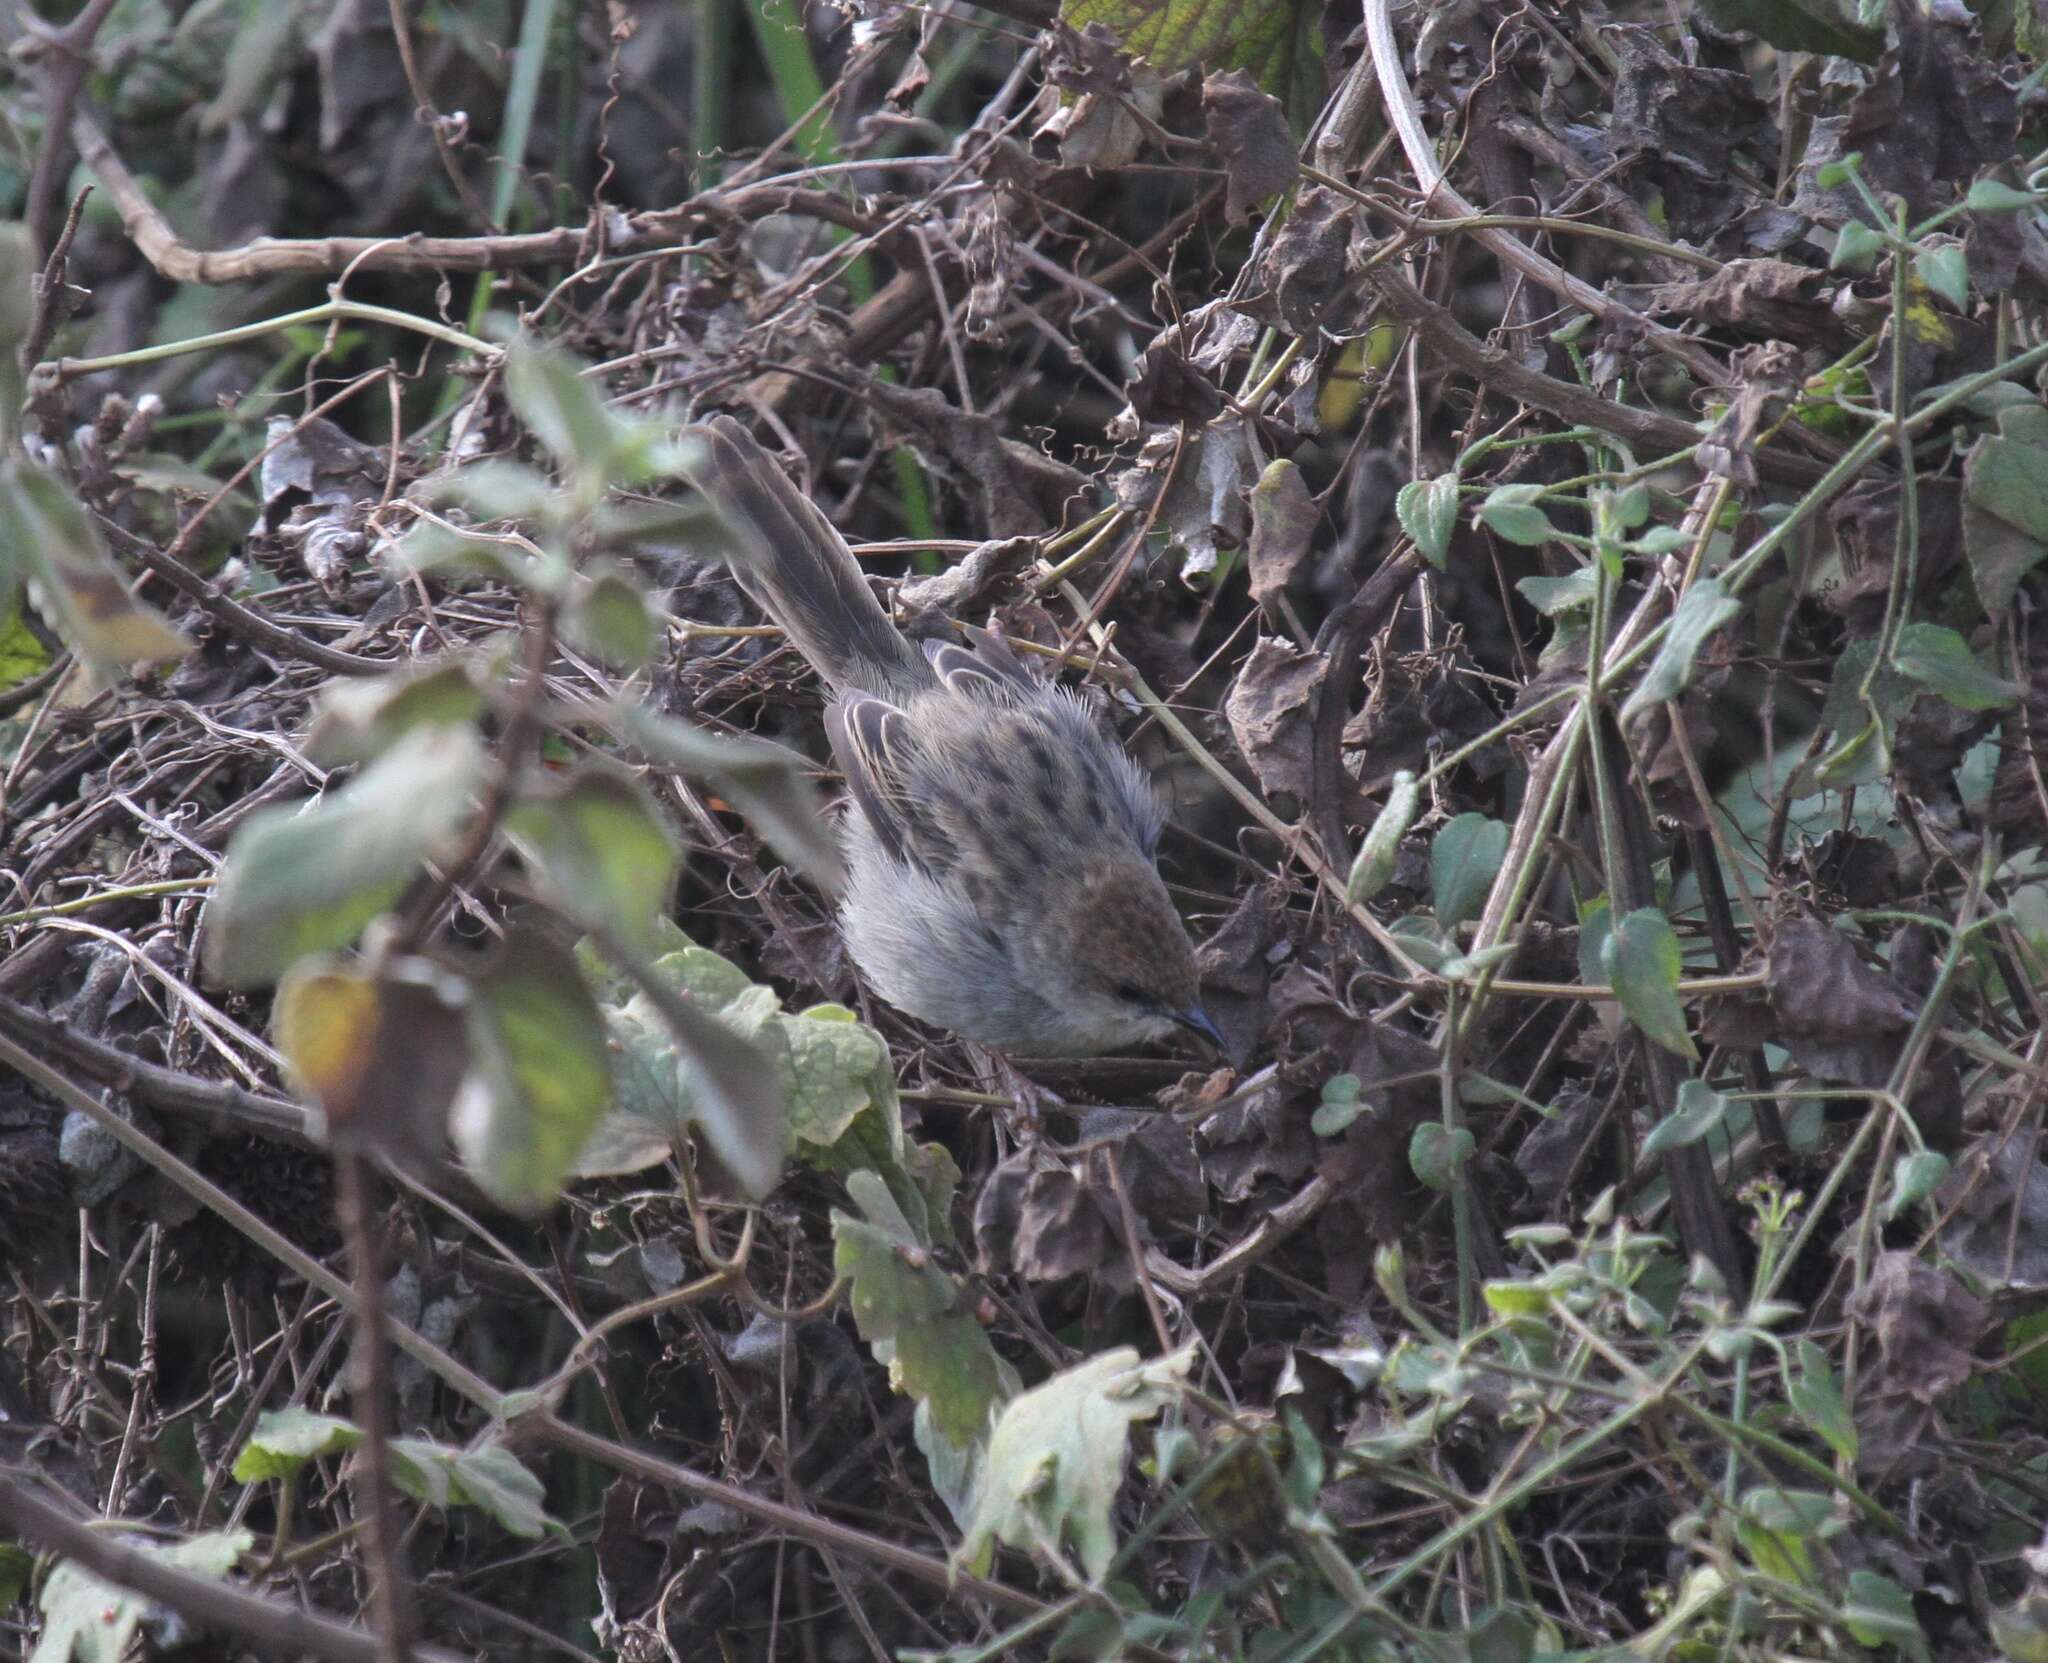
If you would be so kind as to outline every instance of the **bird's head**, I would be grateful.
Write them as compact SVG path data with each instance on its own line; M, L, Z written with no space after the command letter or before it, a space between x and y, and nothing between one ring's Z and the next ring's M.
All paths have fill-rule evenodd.
M1193 946L1160 878L1148 861L1120 855L1091 856L1048 888L1049 899L1033 933L1038 949L1041 991L1088 1041L1075 1050L1111 1051L1162 1039L1179 1029L1195 1033L1222 1051L1224 1040L1202 1008Z

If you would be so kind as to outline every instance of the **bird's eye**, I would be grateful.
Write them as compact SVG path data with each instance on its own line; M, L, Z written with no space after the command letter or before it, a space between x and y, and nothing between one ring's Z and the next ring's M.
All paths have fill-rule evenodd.
M1152 1003L1150 995L1135 983L1123 982L1116 985L1112 991L1118 999L1128 1003L1143 1005Z

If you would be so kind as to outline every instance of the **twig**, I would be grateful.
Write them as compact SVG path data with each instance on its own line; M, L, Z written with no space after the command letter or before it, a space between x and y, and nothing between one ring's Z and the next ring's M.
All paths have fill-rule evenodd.
M236 1586L189 1572L76 1520L8 1478L0 1477L0 1523L22 1538L57 1553L95 1575L158 1602L205 1627L216 1628L284 1658L310 1654L328 1663L378 1663L380 1655L375 1636L297 1606L273 1602ZM424 1648L415 1655L424 1663L466 1663L460 1655L438 1648Z
M355 1468L357 1513L367 1523L366 1542L372 1569L371 1604L377 1620L379 1663L406 1663L412 1653L417 1618L392 1501L391 1457L390 1348L382 1312L382 1270L370 1218L368 1160L353 1136L340 1140L335 1155L336 1213L350 1256L356 1336L352 1387L357 1423L364 1434Z
M52 28L23 6L18 14L27 36L17 54L32 63L42 59L38 77L44 126L26 198L24 217L37 248L49 246L49 231L60 174L59 162L68 118L83 82L92 66L90 56L97 34L119 0L91 0L62 28Z

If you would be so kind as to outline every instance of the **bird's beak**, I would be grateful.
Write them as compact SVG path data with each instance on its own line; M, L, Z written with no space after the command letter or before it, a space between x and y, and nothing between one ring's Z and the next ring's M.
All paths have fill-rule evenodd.
M1223 1036L1212 1020L1199 1005L1184 1011L1171 1014L1171 1020L1180 1026L1196 1034L1211 1044L1220 1053L1228 1054L1229 1048Z

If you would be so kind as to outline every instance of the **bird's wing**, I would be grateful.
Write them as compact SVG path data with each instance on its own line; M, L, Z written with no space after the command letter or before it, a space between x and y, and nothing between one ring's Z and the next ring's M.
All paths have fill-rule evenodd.
M1001 636L974 626L963 626L967 643L928 641L923 644L924 655L945 685L962 696L986 703L1013 704L1019 697L1039 694L1043 688Z
M960 857L958 841L941 808L915 780L923 769L914 726L902 710L873 695L853 694L826 707L825 720L829 742L856 805L891 857L939 877L954 868Z
M899 860L907 859L909 809L904 788L909 749L914 743L909 723L902 711L876 696L853 694L827 705L823 716L831 749L857 805L885 847Z

